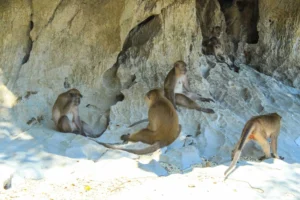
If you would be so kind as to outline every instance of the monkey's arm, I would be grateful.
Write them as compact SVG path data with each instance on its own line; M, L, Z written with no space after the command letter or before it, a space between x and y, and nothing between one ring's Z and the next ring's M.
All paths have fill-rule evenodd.
M158 117L160 116L158 116L161 111L159 107L157 107L149 109L148 114L149 123L147 127L149 130L154 132L157 131L158 128L157 125L162 123L159 122L160 119Z
M62 108L62 110L61 114L64 115L68 113L73 106L73 102L72 99L69 99Z

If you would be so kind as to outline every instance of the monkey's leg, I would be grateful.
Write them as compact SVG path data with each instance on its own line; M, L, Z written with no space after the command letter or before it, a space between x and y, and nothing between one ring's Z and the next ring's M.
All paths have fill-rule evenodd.
M255 134L255 139L261 146L265 155L259 158L260 162L261 161L263 160L271 157L270 148L270 146L268 140L261 135L263 134Z
M77 112L74 112L73 115L73 121L75 124L78 130L80 135L86 136L86 134L84 133L82 121L81 122L80 117Z
M72 125L72 123L67 116L63 115L65 116L63 116L59 119L57 127L60 132L70 133L74 132L74 127L72 127L71 123Z
M135 133L127 135L122 135L121 138L122 140L127 141L136 142L140 142L138 141L148 144L153 144L157 141L154 140L155 132L152 131L148 129L143 129Z
M277 152L277 147L278 137L278 133L273 133L273 135L271 137L271 143L272 157L279 159L284 160L284 157L278 155Z
M193 100L199 100L205 102L214 102L214 100L210 98L204 98L200 95L192 92L186 92L186 90L183 94Z
M94 132L90 126L85 122L81 120L83 131L84 135L85 134L84 136L92 137L93 138L98 137L101 135L97 136L96 136Z
M175 94L176 105L177 104L183 106L190 109L196 109L196 110L208 113L213 113L215 112L211 109L207 108L202 108L195 102L194 101L183 94L180 94L179 93Z

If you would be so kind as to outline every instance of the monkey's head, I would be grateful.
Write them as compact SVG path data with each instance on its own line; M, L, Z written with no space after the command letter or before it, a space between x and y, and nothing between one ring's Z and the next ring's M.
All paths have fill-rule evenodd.
M183 75L187 73L187 69L186 65L187 66L185 62L180 60L174 63L175 70L177 75L183 74Z
M164 96L164 91L162 89L156 88L157 89L153 89L147 92L145 96L145 100L147 104L149 107L158 99Z
M220 37L221 33L221 27L219 26L215 26L214 28L213 26L212 35L215 37Z
M245 8L248 4L249 3L244 0L238 0L237 2L236 0L236 4L237 6L239 11L242 12L243 12Z
M71 98L74 103L74 105L78 106L80 103L80 99L83 97L79 90L78 90L74 88L72 90L71 88L68 92L69 97Z

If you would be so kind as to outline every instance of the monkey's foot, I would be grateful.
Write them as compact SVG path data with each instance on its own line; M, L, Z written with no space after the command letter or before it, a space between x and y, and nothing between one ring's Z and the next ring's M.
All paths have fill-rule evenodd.
M202 108L197 110L199 111L212 114L215 113L214 110L206 108Z
M200 101L207 102L216 102L212 99L208 98L199 98Z
M259 161L262 161L266 159L266 156L263 156L259 158Z
M122 142L128 142L130 134L125 134L121 136L120 139L124 141Z
M272 157L268 157L264 155L265 156L260 157L259 160L259 161L263 161L263 160L271 158Z
M279 156L279 159L284 160L284 157L283 156Z
M271 155L272 157L277 159L284 160L284 157L280 156L277 155L276 157L273 153Z

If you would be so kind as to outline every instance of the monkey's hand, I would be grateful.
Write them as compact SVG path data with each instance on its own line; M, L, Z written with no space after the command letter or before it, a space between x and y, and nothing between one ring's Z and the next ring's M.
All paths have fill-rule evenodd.
M130 134L125 134L121 136L120 139L123 140L124 143L128 142Z

